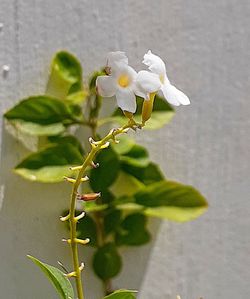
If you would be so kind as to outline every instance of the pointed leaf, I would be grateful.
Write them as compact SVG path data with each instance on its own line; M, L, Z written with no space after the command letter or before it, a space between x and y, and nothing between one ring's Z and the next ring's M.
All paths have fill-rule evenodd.
M63 272L58 269L54 267L44 263L33 257L29 255L27 256L44 272L47 277L51 282L56 289L58 293L62 299L74 299L74 292L71 284L67 277L65 276Z
M109 295L104 297L103 299L135 299L137 298L133 295L138 291L128 290L118 290Z
M147 220L146 216L140 213L135 213L127 216L122 222L118 228L117 226L115 239L117 245L123 245L136 246L143 245L149 242L150 240L150 234L146 228Z
M64 176L70 176L75 174L70 169L71 166L78 165L82 164L83 160L83 151L80 144L78 140L72 136L69 136L58 139L56 143L52 143L48 146L41 150L35 153L30 155L15 167L14 171L18 174L25 178L30 180L35 181L50 183L59 182L63 180Z
M97 245L97 230L95 220L94 222L93 218L86 214L83 218L78 221L77 228L77 236L82 239L90 238L90 242L87 244L94 247Z
M125 163L121 165L123 171L133 176L141 182L146 185L148 185L155 182L158 182L164 179L164 176L160 169L158 165L152 162L151 162L145 167L136 167L131 165L125 164Z
M59 51L52 60L50 77L48 82L47 89L46 93L54 97L70 102L79 103L85 98L85 94L83 93L82 80L82 71L81 64L75 56L68 52L64 51Z
M140 190L144 187L144 184L142 183L133 176L126 173L122 171L120 171L114 183L109 188L111 191L116 197L129 196L134 194Z
M93 267L96 274L100 279L105 280L116 276L120 271L122 266L122 262L121 257L118 252L117 249L113 243L108 243L98 249L94 255L93 260Z
M93 190L93 191L98 192L105 190L116 180L119 171L120 165L117 153L111 148L113 147L108 147L110 148L105 149L100 152L96 158L96 162L99 163L99 167L95 169L92 169L90 173L90 185Z
M75 119L73 115L67 105L60 101L60 100L43 95L38 96L33 96L23 100L13 107L13 108L6 112L4 116L9 120L20 120L37 124L43 125L47 125L60 123L67 124L74 123Z
M110 234L110 233L115 231L118 227L120 223L121 219L121 211L116 209L109 211L105 214L104 219L103 218L104 231L106 235Z
M132 166L137 167L145 167L150 163L149 158L147 150L144 147L137 144L135 144L130 150L121 156L120 157L121 162L122 160L122 164L128 165L128 167Z
M167 181L161 181L147 186L136 194L134 195L136 203L143 206L149 208L144 211L145 215L158 217L176 221L187 221L195 218L202 214L207 208L207 203L205 199L195 188L175 182Z

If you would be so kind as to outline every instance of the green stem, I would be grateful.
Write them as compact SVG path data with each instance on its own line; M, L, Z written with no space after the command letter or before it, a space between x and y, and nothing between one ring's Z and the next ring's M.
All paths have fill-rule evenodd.
M76 286L78 297L78 299L84 299L83 286L81 276L81 270L79 269L80 263L79 265L78 246L77 237L76 233L77 219L75 214L77 195L78 189L81 183L81 180L87 168L91 163L95 157L96 154L101 150L103 145L105 145L108 141L114 139L118 135L126 132L126 129L130 128L134 128L135 124L131 119L128 124L122 127L115 130L111 130L106 136L95 145L93 145L91 150L87 156L81 168L73 185L70 204L69 218L70 230L70 242L71 248L72 258L74 269L76 282Z

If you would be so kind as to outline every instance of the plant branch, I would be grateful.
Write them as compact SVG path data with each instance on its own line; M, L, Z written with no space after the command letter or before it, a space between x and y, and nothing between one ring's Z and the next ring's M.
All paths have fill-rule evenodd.
M125 133L131 128L134 129L139 126L132 120L129 120L128 124L122 127L117 129L113 129L101 140L97 142L91 142L92 149L90 151L80 169L76 179L73 182L73 186L71 195L69 216L70 232L70 244L71 248L72 258L74 269L74 276L76 280L76 286L78 297L78 299L84 299L83 285L81 277L81 273L82 269L80 266L79 262L78 249L78 245L76 231L77 222L78 220L75 214L76 204L77 199L78 189L82 181L83 176L87 168L92 162L99 151L106 147L107 143L111 140L115 140L115 137L120 134Z

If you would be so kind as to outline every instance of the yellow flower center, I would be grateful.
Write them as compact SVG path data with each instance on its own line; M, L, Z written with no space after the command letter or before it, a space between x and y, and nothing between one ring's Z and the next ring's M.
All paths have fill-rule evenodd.
M118 79L118 84L122 87L124 88L128 86L130 82L128 75L122 74L124 75L121 75Z

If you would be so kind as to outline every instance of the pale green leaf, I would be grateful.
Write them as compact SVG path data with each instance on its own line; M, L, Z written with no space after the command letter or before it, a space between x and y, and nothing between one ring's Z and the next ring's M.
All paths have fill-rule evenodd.
M173 207L169 206L171 207L163 207L147 208L142 211L146 216L154 217L178 222L184 222L192 220L197 218L203 214L207 209L207 206L201 207L194 207L190 208L186 207L185 208L179 207Z
M44 183L55 183L62 182L64 178L64 176L70 177L74 175L76 173L72 171L71 172L70 168L72 164L68 165L60 166L45 166L38 169L33 169L25 168L19 167L21 168L16 168L12 171L17 174L26 179L33 181Z
M163 218L176 221L186 221L191 220L201 215L206 210L207 206L206 200L196 189L191 186L184 185L176 182L168 181L159 181L161 182L154 183L147 186L134 195L135 201L138 205L145 207L144 213L147 215Z
M28 122L20 120L15 120L17 121L10 121L9 123L18 131L28 135L41 136L49 136L58 135L64 132L65 131L65 127L61 122L48 125L42 125L30 122Z
M120 171L115 181L110 188L111 192L117 197L128 196L132 195L142 189L145 186L141 182L134 177L122 171Z
M82 71L81 64L75 56L68 52L64 51L59 51L52 60L50 76L48 81L46 94L47 94L60 99L69 101L72 100L75 102L77 96L79 101L78 92L82 92ZM84 100L84 97L80 98Z
M70 169L71 166L81 165L83 161L83 155L84 153L80 143L75 137L71 136L67 136L59 138L52 138L51 141L53 142L46 147L39 151L30 155L16 166L14 172L29 180L50 183L59 182L63 180L64 176L70 176L74 174Z

